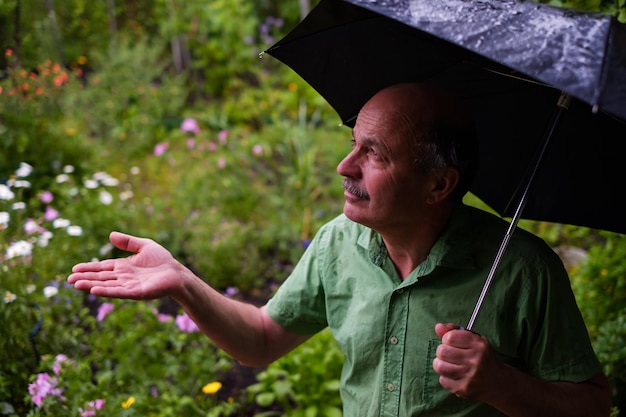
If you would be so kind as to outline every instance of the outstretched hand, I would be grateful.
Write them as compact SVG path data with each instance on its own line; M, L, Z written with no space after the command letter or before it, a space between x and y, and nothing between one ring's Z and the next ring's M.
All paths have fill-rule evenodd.
M76 289L86 291L97 296L132 299L155 299L175 294L179 287L183 266L175 260L168 250L150 239L141 238L113 231L110 235L110 240L113 245L122 250L135 253L129 257L77 264L72 268L72 273L68 278L68 282L74 285Z
M496 356L486 338L470 331L460 330L458 324L439 324L435 325L435 331L442 340L436 351L437 355L433 362L433 368L440 376L439 381L443 388L460 397L485 401L497 393L499 386L499 377L502 376L503 364Z

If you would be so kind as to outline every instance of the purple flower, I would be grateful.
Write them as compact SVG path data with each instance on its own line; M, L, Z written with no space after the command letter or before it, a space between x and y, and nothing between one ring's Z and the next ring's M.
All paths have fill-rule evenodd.
M97 320L100 321L104 320L104 319L109 313L113 311L114 307L114 304L105 302L100 305L98 309L97 316Z
M45 191L40 195L40 199L43 203L48 204L52 202L54 198L53 194L49 191Z
M218 134L218 139L220 143L221 144L225 144L227 140L229 134L228 130L221 130Z
M181 331L189 333L198 332L200 331L196 323L185 313L184 313L177 316L175 321L176 325Z
M39 407L40 407L47 396L56 396L63 400L62 393L62 389L57 388L57 379L48 375L47 373L39 373L36 380L28 386L29 393L32 397L32 402Z
M51 221L57 219L59 216L59 212L53 208L49 206L47 206L45 212L44 217L46 221Z
M195 119L191 118L185 118L182 123L180 129L182 132L198 134L200 133L200 129L198 124Z

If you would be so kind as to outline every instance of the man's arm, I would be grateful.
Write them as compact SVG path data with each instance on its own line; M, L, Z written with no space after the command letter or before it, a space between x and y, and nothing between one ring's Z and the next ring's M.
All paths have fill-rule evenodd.
M434 330L443 341L437 350L437 357L433 362L433 368L440 376L440 383L447 390L461 397L478 400L489 404L510 417L555 417L559 416L576 417L609 417L611 405L611 394L607 378L600 372L587 380L579 383L556 381L543 381L502 362L493 352L485 337L463 330L456 330L459 326L438 324Z
M110 236L111 242L120 249L135 253L130 257L78 264L74 267L67 281L80 290L87 291L96 296L140 300L154 299L170 296L177 301L202 330L215 344L244 365L253 366L264 366L288 352L307 339L309 335L299 335L288 331L277 324L266 314L265 309L227 298L215 290L177 261L173 257L165 248L151 240L114 232Z

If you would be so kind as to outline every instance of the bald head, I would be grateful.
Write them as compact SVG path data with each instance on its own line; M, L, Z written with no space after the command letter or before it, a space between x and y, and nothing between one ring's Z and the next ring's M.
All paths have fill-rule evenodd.
M388 126L404 137L415 151L414 158L416 168L424 172L433 172L439 169L452 166L458 169L461 177L455 196L460 199L468 190L478 165L478 148L475 130L471 113L457 97L441 89L426 84L404 83L388 87L375 94L361 109L376 115L378 123Z

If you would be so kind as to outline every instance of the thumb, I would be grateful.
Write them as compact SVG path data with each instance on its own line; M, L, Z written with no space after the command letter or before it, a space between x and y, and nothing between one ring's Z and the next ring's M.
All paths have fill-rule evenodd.
M459 325L451 323L445 323L447 324L439 323L435 325L435 331L438 337L441 338L448 332L452 330L456 330L459 329Z
M114 231L110 233L109 239L112 244L116 247L122 250L129 252L138 253L145 246L147 239L140 238L130 235Z

